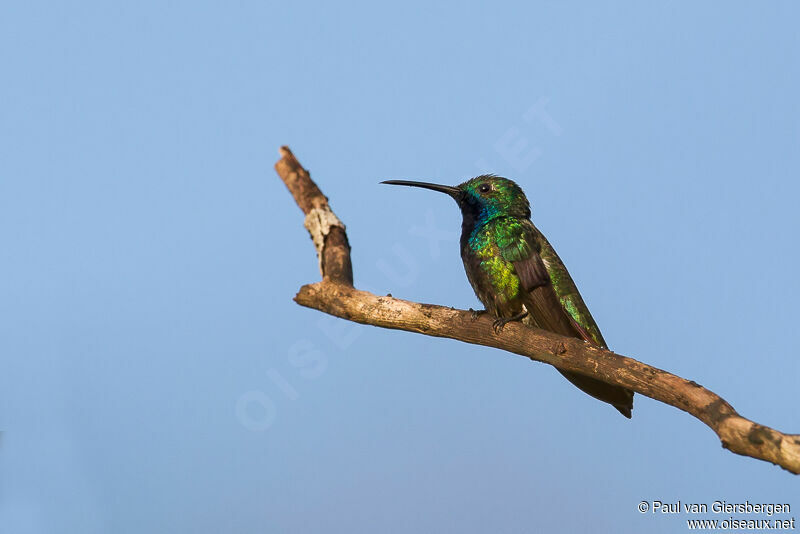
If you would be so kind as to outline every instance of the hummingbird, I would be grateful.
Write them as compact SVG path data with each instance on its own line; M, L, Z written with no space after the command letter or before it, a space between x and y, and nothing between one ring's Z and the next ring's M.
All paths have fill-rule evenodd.
M530 204L522 189L513 180L493 175L481 175L455 186L403 180L386 180L384 184L418 187L444 193L455 199L462 213L461 254L467 277L478 299L495 319L494 331L500 333L505 324L515 321L565 336L578 338L607 350L607 345L598 327L565 266L543 234L532 224ZM611 405L627 418L632 416L633 392L620 386L612 385L591 377L557 368L564 377L584 392Z

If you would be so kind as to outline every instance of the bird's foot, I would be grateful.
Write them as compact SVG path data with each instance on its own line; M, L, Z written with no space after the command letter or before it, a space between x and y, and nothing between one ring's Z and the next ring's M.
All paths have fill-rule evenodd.
M483 314L487 313L486 310L475 310L471 308L469 308L469 310L471 314L471 318L473 321L478 319Z
M502 331L504 327L507 323L511 321L511 319L507 318L505 319L498 319L493 322L493 326L492 326L495 333L499 335Z
M508 318L499 318L493 322L493 329L495 333L499 335L502 331L505 325L510 322L517 321L522 319L528 315L527 310Z

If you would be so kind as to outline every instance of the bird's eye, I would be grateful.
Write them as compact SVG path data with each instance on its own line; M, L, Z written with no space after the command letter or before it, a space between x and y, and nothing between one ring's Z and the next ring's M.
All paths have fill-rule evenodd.
M481 193L487 193L491 190L491 186L487 183L483 183L478 187L478 191Z

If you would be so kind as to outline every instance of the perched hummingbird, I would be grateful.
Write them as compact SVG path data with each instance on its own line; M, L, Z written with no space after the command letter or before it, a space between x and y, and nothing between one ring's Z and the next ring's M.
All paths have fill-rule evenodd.
M496 317L495 330L499 332L507 322L521 320L525 324L566 336L579 338L603 348L608 346L563 263L550 244L530 220L530 204L521 188L512 180L492 175L482 175L455 186L400 180L389 180L381 183L418 187L446 193L458 203L462 213L461 255L469 282L487 311ZM633 405L633 392L578 373L559 370L562 375L584 392L613 406L626 417L631 418Z

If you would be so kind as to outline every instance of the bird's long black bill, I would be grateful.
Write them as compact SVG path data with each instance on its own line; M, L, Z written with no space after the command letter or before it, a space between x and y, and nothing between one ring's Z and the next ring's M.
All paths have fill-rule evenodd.
M431 183L401 180L388 180L381 182L383 184L398 185L418 187L445 193L457 200L462 197L462 191L456 187Z

